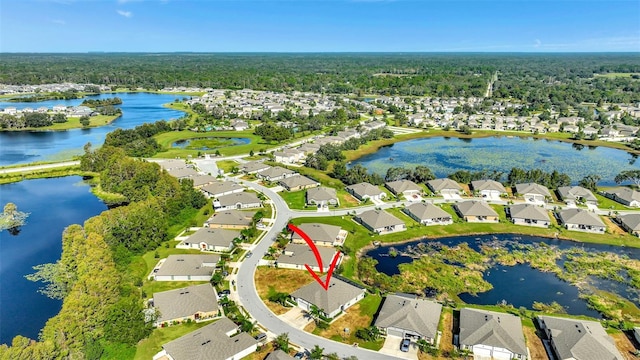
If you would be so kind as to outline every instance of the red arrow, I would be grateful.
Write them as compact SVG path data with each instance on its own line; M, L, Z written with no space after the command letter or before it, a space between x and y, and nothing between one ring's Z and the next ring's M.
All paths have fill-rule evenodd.
M340 257L340 252L336 252L333 258L324 281L321 280L318 274L315 273L311 267L307 264L304 264L306 268L315 280L326 290L328 290L330 279L338 261ZM293 224L288 224L288 228L303 238L313 252L320 269L320 273L323 273L323 268L322 259L318 250L316 246L307 234Z

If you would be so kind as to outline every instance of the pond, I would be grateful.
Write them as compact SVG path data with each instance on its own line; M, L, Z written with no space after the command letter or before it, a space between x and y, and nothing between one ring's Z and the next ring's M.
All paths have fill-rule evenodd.
M27 180L16 183L0 185L0 192L2 196L2 208L8 202L14 202L20 211L30 213L26 223L18 234L14 236L5 231L0 232L0 313L0 343L10 343L14 336L21 335L35 339L47 320L60 312L62 301L49 299L37 291L43 284L26 280L25 275L35 272L32 267L39 264L56 262L60 257L62 249L61 236L64 228L72 224L82 224L85 220L106 210L107 206L90 192L90 188L78 175L60 178Z
M351 162L350 166L360 164L369 170L384 176L389 167L414 167L420 164L429 167L437 177L444 177L458 170L477 171L486 170L490 171L495 170L503 172L506 176L513 167L528 169L537 168L547 172L555 170L567 174L576 183L588 174L598 174L601 178L600 185L607 186L615 185L613 178L623 170L640 170L640 163L636 163L636 156L625 151L606 147L580 147L570 143L553 140L513 137L494 137L467 139L435 137L400 142L381 148L377 152L369 154Z
M170 103L185 96L149 93L114 93L87 97L87 99L101 99L117 97L122 98L123 104L114 106L122 109L123 115L107 126L85 129L76 129L64 131L30 131L0 132L0 166L41 161L69 159L76 155L82 154L84 145L89 142L96 146L101 145L104 141L106 134L118 128L128 129L146 123L150 123L160 120L168 120L183 117L183 112L163 107L163 104ZM84 99L75 99L73 100L55 100L31 103L0 102L0 108L13 107L20 109L27 107L35 108L44 107L51 108L56 105L77 106L81 104Z
M579 297L579 289L568 282L559 279L554 273L538 271L527 264L519 264L512 267L493 263L483 274L483 278L493 286L491 290L475 295L465 293L458 295L462 301L473 304L494 305L504 301L517 308L521 306L531 309L534 301L548 304L555 301L564 307L569 314L589 316L599 318L600 314L587 306L587 302ZM419 240L391 246L382 246L369 251L365 254L379 261L375 268L380 272L389 275L400 274L399 265L410 263L415 259L407 254L421 244L441 244L452 248L465 242L472 250L479 251L482 244L499 244L509 249L519 245L547 245L566 251L578 249L588 252L607 252L640 260L640 249L598 244L577 243L571 241L543 238L532 236L505 234L494 234L492 235L464 236ZM599 289L610 291L639 305L638 289L614 281L591 278L590 284ZM390 251L399 255L389 257ZM557 262L562 264L562 259Z
M250 139L246 138L239 138L217 137L203 137L201 138L184 139L175 142L171 144L172 147L195 150L214 150L223 147L239 145L242 145L250 143Z

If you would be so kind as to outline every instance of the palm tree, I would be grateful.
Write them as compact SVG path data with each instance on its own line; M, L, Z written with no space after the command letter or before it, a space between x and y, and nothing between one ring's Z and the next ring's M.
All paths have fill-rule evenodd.
M309 357L312 360L321 360L323 356L324 349L317 345L315 345L313 349L311 351Z

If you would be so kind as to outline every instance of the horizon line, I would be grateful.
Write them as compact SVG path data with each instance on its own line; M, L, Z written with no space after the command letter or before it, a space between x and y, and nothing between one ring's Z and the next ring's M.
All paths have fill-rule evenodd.
M640 50L636 51L81 51L59 52L6 52L0 51L0 55L43 54L43 55L50 54L640 54Z

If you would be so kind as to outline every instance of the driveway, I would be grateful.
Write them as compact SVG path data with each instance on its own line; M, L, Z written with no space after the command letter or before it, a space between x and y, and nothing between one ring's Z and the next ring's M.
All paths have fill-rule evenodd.
M296 328L300 329L304 329L312 320L302 309L298 307L294 307L286 313L278 316L283 320Z
M402 352L400 349L400 345L403 339L403 338L396 336L391 335L387 335L385 342L383 346L379 351L380 353L390 355L399 358L409 359L414 360L418 359L418 348L414 341L411 342L408 352Z

